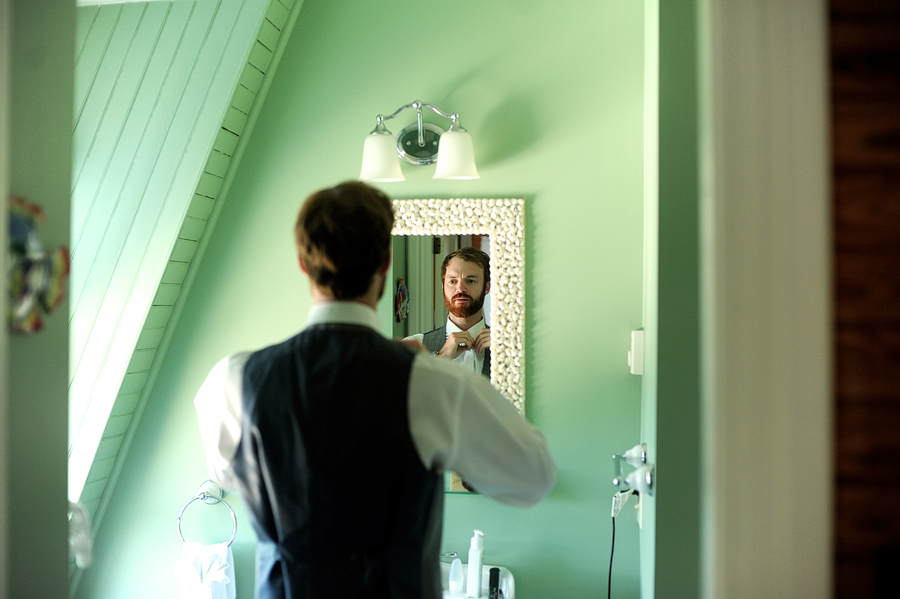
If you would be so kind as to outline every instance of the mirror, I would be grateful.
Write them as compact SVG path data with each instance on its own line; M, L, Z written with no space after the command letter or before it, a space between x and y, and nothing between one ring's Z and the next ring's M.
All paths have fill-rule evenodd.
M491 383L524 415L525 398L524 257L525 245L524 222L524 199L414 199L393 201L395 216L394 235L409 236L487 235L490 239L491 257Z

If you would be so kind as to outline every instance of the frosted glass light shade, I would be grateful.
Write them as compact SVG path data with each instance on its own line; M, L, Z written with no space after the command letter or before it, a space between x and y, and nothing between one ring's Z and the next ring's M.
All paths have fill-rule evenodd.
M359 181L377 181L381 182L398 181L404 181L405 177L402 173L395 138L390 132L373 132L365 138L362 166Z
M470 135L467 131L453 130L448 130L441 135L439 143L437 162L434 179L476 179L480 178L476 168L472 140Z

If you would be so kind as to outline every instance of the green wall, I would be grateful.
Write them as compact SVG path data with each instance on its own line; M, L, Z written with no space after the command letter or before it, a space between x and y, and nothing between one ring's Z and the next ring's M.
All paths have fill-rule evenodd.
M0 597L65 597L67 556L66 485L68 302L64 300L50 316L43 314L44 329L35 335L8 333L6 376L0 382L4 387L0 395L5 418L0 418L0 437L4 488L0 523L7 526L0 551L0 574ZM69 243L71 150L71 100L73 89L74 4L69 0L36 3L25 0L15 0L9 4L9 130L0 129L0 136L8 136L9 184L0 188L42 206L46 217L38 232L46 251Z
M560 2L333 2L306 0L219 218L96 540L96 566L81 579L79 597L172 597L178 589L171 571L181 546L173 525L177 513L207 476L191 399L211 366L224 354L279 341L302 327L311 301L306 283L296 266L290 228L301 202L312 190L358 176L363 138L373 128L375 116L417 99L457 112L475 140L480 181L432 181L433 167L403 167L408 181L381 186L394 197L524 197L527 202L527 417L545 432L559 468L558 486L545 502L529 510L512 509L480 496L447 497L443 550L465 552L473 527L485 531L485 562L507 566L515 575L520 598L599 596L605 592L610 549L611 457L640 441L641 378L628 374L626 359L631 330L642 327L643 242L643 2L584 0ZM616 597L639 597L638 527L629 507L618 522L613 590ZM235 496L227 496L239 513L239 533L235 543L239 596L252 597L253 535ZM186 526L216 516L214 507L193 505L185 515ZM217 523L223 535L231 523ZM185 531L199 541L203 533Z
M699 8L704 4L689 0L659 3L659 156L657 332L656 346L658 392L654 449L651 453L660 483L654 496L655 564L655 596L661 598L700 597L701 529L700 489L702 485L701 474L706 465L701 461L700 374L700 318L699 121Z

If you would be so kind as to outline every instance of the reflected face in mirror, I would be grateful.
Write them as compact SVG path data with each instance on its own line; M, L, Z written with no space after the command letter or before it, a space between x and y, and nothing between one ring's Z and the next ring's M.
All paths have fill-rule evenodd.
M455 258L448 266L445 278L443 279L444 299L445 305L455 321L476 315L480 315L489 285L484 282L480 267L472 263Z
M486 254L472 248L466 248L449 255L444 262L441 275L445 305L454 324L465 330L482 318L482 311L486 295L490 290L488 258ZM469 253L476 259L470 259Z

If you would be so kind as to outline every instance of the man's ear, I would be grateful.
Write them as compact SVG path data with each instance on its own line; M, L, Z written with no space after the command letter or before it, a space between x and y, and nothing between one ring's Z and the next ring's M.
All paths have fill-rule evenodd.
M488 282L485 282L484 293L485 294L487 294L490 290L490 281L486 281Z
M304 274L309 275L309 272L307 267L305 266L302 254L298 254L298 262L301 270Z

